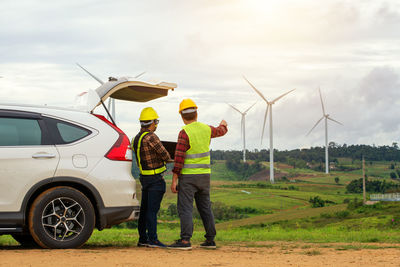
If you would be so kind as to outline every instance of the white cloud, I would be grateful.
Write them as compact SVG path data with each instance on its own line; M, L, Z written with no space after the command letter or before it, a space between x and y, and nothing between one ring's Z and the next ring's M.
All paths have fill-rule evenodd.
M155 77L178 83L178 88L167 97L144 104L118 101L117 114L121 127L132 137L138 129L137 118L141 108L152 105L162 114L158 133L162 138L174 140L182 124L176 110L181 98L191 97L198 103L200 120L215 125L224 117L231 127L226 137L213 141L213 149L240 149L242 145L240 138L240 115L230 109L225 103L231 103L243 109L258 100L257 104L246 117L247 148L268 148L268 130L266 129L262 147L260 141L265 105L242 78L243 73L270 100L293 88L298 89L274 105L274 144L279 149L324 145L323 125L318 126L308 137L304 136L322 115L317 88L321 87L328 113L345 125L329 124L329 140L341 143L390 144L400 138L399 121L396 114L399 104L400 38L397 31L400 26L400 5L395 1L345 1L331 0L323 1L301 0L267 1L255 0L215 1L113 1L75 0L65 1L3 0L0 12L0 77L0 101L71 106L76 94L84 90L97 88L98 84L74 65L78 61L101 79L106 80L108 76L135 75L146 70L145 78Z

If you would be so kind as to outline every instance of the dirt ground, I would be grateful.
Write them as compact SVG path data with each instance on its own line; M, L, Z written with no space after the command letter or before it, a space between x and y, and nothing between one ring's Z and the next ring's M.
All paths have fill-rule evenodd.
M181 251L162 249L139 248L135 247L129 248L88 248L67 250L18 249L18 247L0 247L0 266L98 266L161 266L165 267L174 266L186 266L190 267L201 266L244 266L248 267L269 266L394 266L400 266L400 246L391 244L372 245L367 249L358 247L351 244L317 244L281 242L262 243L260 247L224 246L215 250L205 250L194 246L192 251Z

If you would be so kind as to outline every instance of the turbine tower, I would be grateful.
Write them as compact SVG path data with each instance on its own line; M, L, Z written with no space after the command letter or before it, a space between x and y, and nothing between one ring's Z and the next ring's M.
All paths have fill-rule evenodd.
M246 78L244 75L243 77L247 82L263 100L266 102L267 106L264 118L263 127L262 126L261 145L263 137L266 121L268 113L268 109L270 111L269 122L270 147L270 182L274 184L274 169L273 148L273 128L272 109L272 105L276 103L277 101L285 96L295 90L296 89L293 89L285 93L271 101L268 101L259 90L254 87Z
M256 104L256 102L247 109L243 112L242 112L238 109L232 105L231 104L227 104L230 106L235 110L240 113L242 117L241 120L241 136L243 140L243 162L246 162L246 147L245 130L245 116L246 116L248 111Z
M320 88L318 88L322 107L322 111L323 115L316 123L312 128L307 134L306 136L308 136L312 131L319 123L322 119L325 119L325 166L326 168L325 173L328 174L329 172L329 166L328 147L328 120L330 120L337 123L341 125L344 125L341 123L331 118L330 115L325 113L324 102L323 104L322 96Z

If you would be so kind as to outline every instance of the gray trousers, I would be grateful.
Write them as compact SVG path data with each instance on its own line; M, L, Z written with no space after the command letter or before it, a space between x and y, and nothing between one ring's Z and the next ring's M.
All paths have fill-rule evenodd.
M205 238L210 241L214 240L216 233L214 218L211 208L210 193L210 174L184 174L179 177L178 194L178 202L177 206L181 227L181 239L186 240L190 240L193 233L193 220L192 216L193 206L193 200L195 200L197 208L201 217L206 233Z

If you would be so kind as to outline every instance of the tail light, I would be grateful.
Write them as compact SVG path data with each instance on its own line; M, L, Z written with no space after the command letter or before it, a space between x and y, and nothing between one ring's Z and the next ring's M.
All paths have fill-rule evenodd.
M120 129L109 121L103 116L102 115L94 114L94 116L95 116L103 121L109 125L115 130L119 133L119 137L117 140L111 148L106 154L105 157L111 160L120 161L132 161L132 153L129 140L125 133Z

